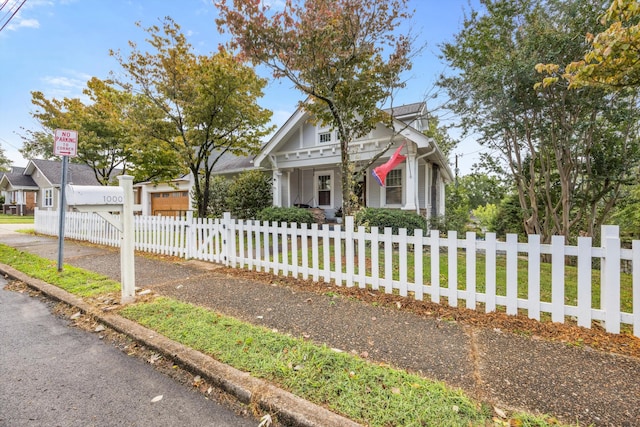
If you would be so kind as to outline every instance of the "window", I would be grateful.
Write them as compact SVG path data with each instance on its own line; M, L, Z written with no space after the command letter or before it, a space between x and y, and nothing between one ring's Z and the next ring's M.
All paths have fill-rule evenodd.
M402 205L402 169L394 169L389 172L386 178L385 197L386 205Z
M332 172L319 172L315 174L315 183L317 199L317 205L321 207L332 207L332 192L333 176Z
M332 133L330 132L321 132L323 133L319 133L319 142L322 143L330 143L332 140Z
M52 207L53 205L53 188L49 188L44 190L43 199L43 206L46 207Z

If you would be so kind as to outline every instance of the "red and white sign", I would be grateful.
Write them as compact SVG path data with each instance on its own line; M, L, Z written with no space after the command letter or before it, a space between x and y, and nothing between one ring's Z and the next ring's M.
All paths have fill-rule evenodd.
M68 156L75 157L77 154L78 136L78 132L74 130L56 129L54 135L54 155L63 156Z

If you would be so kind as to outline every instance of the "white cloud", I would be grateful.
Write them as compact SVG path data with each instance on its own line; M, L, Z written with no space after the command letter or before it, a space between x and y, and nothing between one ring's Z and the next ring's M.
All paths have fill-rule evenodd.
M39 28L41 23L36 19L23 19L18 17L14 17L10 23L6 28L8 30L12 30L14 31L20 28Z
M88 102L88 97L82 93L83 89L86 88L86 84L90 77L88 75L71 70L66 70L67 75L55 76L46 76L41 79L46 85L46 87L43 91L46 97L59 99L66 98L79 98L84 102Z

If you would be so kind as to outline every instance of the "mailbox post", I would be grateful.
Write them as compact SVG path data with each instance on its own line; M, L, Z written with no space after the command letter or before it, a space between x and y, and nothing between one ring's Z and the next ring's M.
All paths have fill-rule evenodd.
M67 204L82 212L94 212L118 229L121 233L120 251L121 255L121 303L125 304L131 302L135 299L134 234L133 213L134 209L133 198L133 177L126 175L118 176L120 186L87 186L67 185ZM115 216L110 213L118 211L120 215Z

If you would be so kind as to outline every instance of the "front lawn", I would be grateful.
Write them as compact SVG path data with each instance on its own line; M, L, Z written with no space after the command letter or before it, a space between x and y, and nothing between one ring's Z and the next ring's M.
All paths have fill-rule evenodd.
M34 216L24 216L12 215L0 214L0 224L34 224Z

